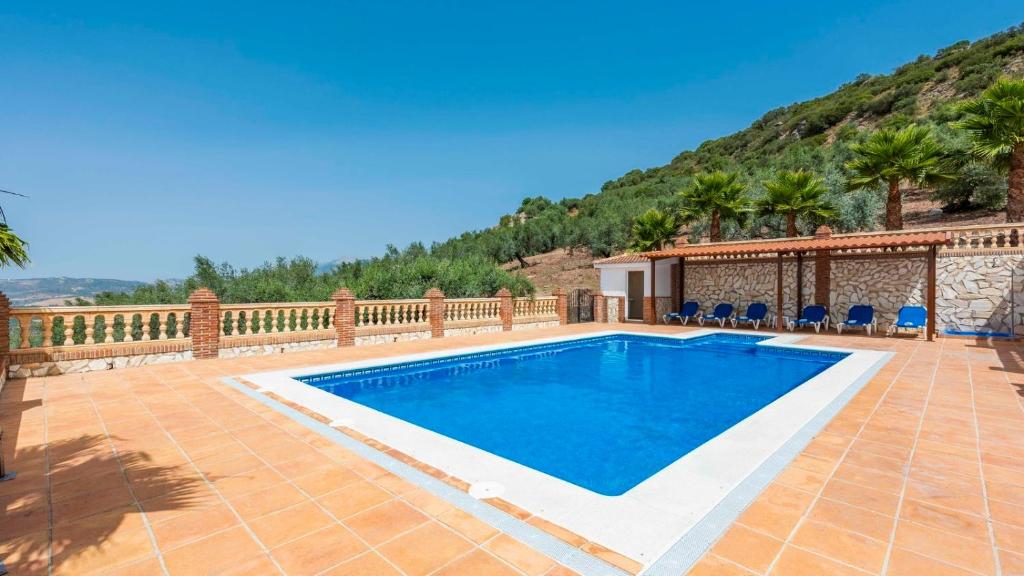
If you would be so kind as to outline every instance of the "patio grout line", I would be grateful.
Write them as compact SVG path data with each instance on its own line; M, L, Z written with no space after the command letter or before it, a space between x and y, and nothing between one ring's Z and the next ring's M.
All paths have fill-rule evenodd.
M147 404L140 399L134 389L130 388L133 395L142 404L143 408L154 420L159 429L167 436L193 469L197 472L206 484L228 508L249 534L268 557L281 574L286 573L261 540L256 535L233 506L222 493L197 466L177 440L166 428L155 413L151 410ZM179 396L183 396L179 391L163 381L158 375L156 379L161 386L170 390ZM200 541L211 535L205 537L195 540ZM188 399L189 404L195 405Z
M402 574L406 574L386 556L377 552L379 547L426 525L434 522L475 546L477 545L464 536L435 518L402 495L387 488L374 484L392 495L391 499L341 518L338 517L319 503L319 498L341 491L356 481L338 487L334 490L315 498L299 486L294 484L294 480L283 475L285 483L289 484L317 506L322 511L333 519L336 524L340 525L350 532L367 547L367 552L375 552ZM386 505L397 499L423 514L427 520L376 545L372 545L346 524L343 520L351 518ZM366 477L342 463L334 460L304 439L285 429L245 406L239 404L243 408L272 427L314 450L321 456L354 473L363 481L372 483L374 479ZM243 441L239 440L246 449L266 466L277 471L275 467L258 454ZM327 528L323 527L276 545L273 550ZM306 502L300 503L260 516L260 518L305 504ZM324 570L330 570L353 559L349 558ZM311 472L308 476L316 472Z
M972 362L968 354L965 360L967 365L968 379L971 401L976 452L982 493L982 499L984 507L984 519L992 550L996 575L1000 576L1002 571L999 552L994 530L983 463L979 419L978 419Z
M485 502L480 501L432 476L370 446L363 444L339 431L238 382L232 377L220 377L222 383L286 416L373 463L438 497L552 560L585 576L592 574L624 575L625 571L603 560L565 542ZM478 512L486 512L485 516L495 516L491 520L480 516ZM538 545L551 546L553 550L541 550ZM563 548L558 553L554 553L554 548ZM508 529L521 533L518 537Z
M42 397L44 401L43 408L43 432L45 472L46 481L45 488L47 499L47 508L48 522L47 531L48 535L47 552L47 572L48 576L52 576L53 572L53 535L54 531L52 486L50 452L48 405L48 394L47 385L48 379L44 377L42 385Z
M203 410L198 407L193 401L171 385L163 383L183 398L207 420L213 423L243 446L245 450L255 457L267 467L284 478L284 483L289 484L334 520L335 524L339 525L350 533L371 551L376 551L373 547L352 529L343 523L329 511L324 508L321 504L307 492L300 487L294 484L293 480L281 474L268 461L258 454L243 440L237 437L233 431L227 429L222 425L214 420ZM229 506L253 537L260 545L282 573L288 574L280 565L274 556L272 551L292 542L324 530L330 526L325 526L284 542L280 543L272 548L267 547L243 517L236 511L229 501ZM298 438L290 432L271 422L261 415L240 403L236 402L240 407L262 421L286 435L296 439L315 449L317 448ZM400 574L405 575L405 571L396 566L386 557L380 555L386 562L397 570ZM364 480L368 480L357 472L351 471ZM344 563L344 561L327 568L328 570ZM199 473L205 478L205 473L196 468ZM339 486L338 491L345 487ZM220 396L228 397L221 393ZM323 454L317 449L317 453ZM304 502L296 505L304 504Z
M818 489L816 494L787 536L782 546L766 569L765 574L769 573L773 570L786 547L792 545L792 541L799 529L804 523L806 514L822 499L825 488L835 477L836 472L843 462L871 419L878 411L897 381L907 368L914 356L920 348L920 342L915 342L914 347L898 370L891 378L888 385L880 395L871 410L855 433L851 437L852 439L827 475L824 483ZM820 556L836 561L836 559L818 554Z
M893 351L874 350L883 354L851 384L810 419L788 440L771 454L750 474L696 524L675 542L641 573L646 576L660 575L676 569L690 570L709 552L748 507L755 502L760 495L806 448L849 403L858 396L896 355ZM808 337L790 335L785 345L795 345ZM698 555L692 556L693 548L700 548ZM858 351L872 351L872 349L854 349ZM721 515L727 516L729 521L722 520ZM735 496L752 492L749 496ZM743 506L737 510L731 510L738 505ZM734 502L738 499L746 502ZM709 530L715 534L706 534ZM691 544L696 538L697 544ZM772 535L775 540L782 540Z
M111 448L118 463L118 467L122 477L132 497L133 503L140 515L159 563L164 574L169 576L169 571L167 567L159 545L156 539L152 524L149 519L139 500L124 468L118 447L112 440L108 427L97 407L90 391L87 394L90 404L104 434L107 440L111 444Z
M942 362L942 358L945 347L944 339L940 339L939 349L929 382L914 435L914 440L912 444L895 513L894 522L890 532L889 541L883 563L881 574L887 576L892 553L895 546L895 540L900 521L900 517L905 499L907 490L921 432L935 385L939 367ZM931 559L930 555L914 552L914 553Z

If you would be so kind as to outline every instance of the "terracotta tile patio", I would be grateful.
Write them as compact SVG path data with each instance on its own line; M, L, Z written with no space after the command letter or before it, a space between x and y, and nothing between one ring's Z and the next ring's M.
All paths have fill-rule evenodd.
M281 368L597 330L600 326L580 326L227 360L187 362L105 372L10 381L3 390L0 411L8 468L18 473L16 480L1 484L0 556L12 574L390 574L519 574L559 576L574 573L550 558L220 382L218 377ZM979 344L973 341L814 336L807 343L891 350L897 355L758 498L691 572L695 574L1024 574L1024 350L1020 346ZM535 526L634 572L640 565L521 511L512 509ZM681 328L630 326L639 331L677 331Z

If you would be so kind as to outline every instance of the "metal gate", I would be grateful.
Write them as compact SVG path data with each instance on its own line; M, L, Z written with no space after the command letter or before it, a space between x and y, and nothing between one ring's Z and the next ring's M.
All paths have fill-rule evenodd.
M590 290L585 288L574 288L567 295L568 323L573 323L594 322L594 307L593 296Z

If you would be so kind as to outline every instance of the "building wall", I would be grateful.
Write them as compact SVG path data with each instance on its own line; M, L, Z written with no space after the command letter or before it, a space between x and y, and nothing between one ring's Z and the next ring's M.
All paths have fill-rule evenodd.
M1008 249L1001 251L940 251L937 261L937 284L936 313L938 330L950 327L963 330L1012 332L1024 337L1024 250ZM927 298L927 258L894 255L890 257L833 256L831 260L829 307L832 320L843 320L850 306L863 303L874 305L880 326L884 328L896 318L899 308L905 305L925 305ZM718 302L732 302L741 313L750 302L765 302L773 313L776 299L776 261L770 258L717 262L686 262L686 299L700 301L702 312L709 312ZM785 259L784 264L784 315L791 316L796 313L795 282L796 264L794 259ZM803 295L805 306L814 303L815 265L813 256L807 256L803 265ZM656 305L659 318L672 307L670 294L659 291ZM670 285L669 268L659 269L659 285Z

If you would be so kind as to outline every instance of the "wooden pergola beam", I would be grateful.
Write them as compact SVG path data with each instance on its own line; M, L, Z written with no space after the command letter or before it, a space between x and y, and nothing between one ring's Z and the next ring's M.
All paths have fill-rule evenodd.
M928 341L933 341L935 336L937 277L937 246L930 246L928 256L927 279L928 286L927 301L927 323L926 332Z
M784 332L783 301L783 256L782 252L777 252L777 273L776 296L776 328L777 332Z

